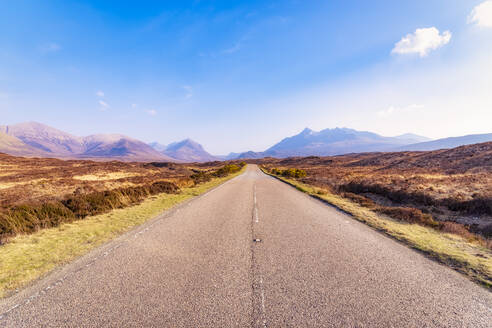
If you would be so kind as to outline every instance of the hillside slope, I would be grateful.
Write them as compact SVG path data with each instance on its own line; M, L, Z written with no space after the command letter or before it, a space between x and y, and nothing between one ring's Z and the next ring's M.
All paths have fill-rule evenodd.
M453 148L461 146L492 141L492 133L490 134L478 134L468 135L457 137L452 137L434 140L433 141L423 142L412 144L397 148L394 150L407 151L424 151Z
M40 123L34 122L27 122L13 125L0 126L0 152L17 156L25 156L30 157L34 156L59 158L66 159L88 159L134 161L176 161L175 159L160 153L145 143L123 135L115 134L102 134L85 137L78 137Z
M404 145L416 143L425 140L429 140L428 138L412 134L406 134L394 137L385 137L372 132L362 131L346 128L325 129L320 131L316 131L306 128L300 134L285 138L265 151L261 152L248 152L240 154L237 158L254 158L273 157L282 158L296 156L330 156L351 153L355 153L381 151L387 151Z
M212 155L205 150L202 145L190 139L186 139L181 141L172 143L167 146L163 146L163 145L156 142L149 144L151 146L162 154L171 158L184 162L208 162L220 160L220 158Z

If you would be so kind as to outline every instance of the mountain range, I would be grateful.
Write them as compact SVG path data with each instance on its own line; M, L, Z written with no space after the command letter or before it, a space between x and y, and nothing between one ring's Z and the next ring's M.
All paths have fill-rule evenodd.
M433 150L458 147L459 146L489 141L492 141L492 134L483 134L432 140L426 137L413 134L405 134L394 137L385 137L372 132L362 131L346 128L325 129L317 132L307 128L298 134L284 139L266 150L262 152L256 152L250 151L239 154L235 159L239 159L271 157L283 158L297 156L328 156L341 155L351 153L395 151L414 150Z
M407 151L430 151L440 149L448 149L457 147L467 145L486 142L492 141L492 133L490 134L477 134L467 135L459 137L452 137L435 140L408 145L401 147L396 150Z
M306 127L302 132L291 137L288 137L264 151L259 153L251 152L241 153L238 158L282 157L303 156L326 156L339 155L349 153L371 152L378 151L389 151L397 147L431 140L431 139L413 134L406 134L394 137L385 137L372 132L362 131L346 128L325 129L320 131L314 131Z
M219 157L211 155L211 154L204 150L203 146L196 142L190 139L186 139L181 141L172 143L166 146L161 144L157 142L153 142L149 144L152 147L157 151L166 156L185 162L207 162L221 160Z
M52 157L66 159L82 159L136 161L208 162L208 161L271 157L314 156L330 156L351 153L397 151L406 151L433 150L449 148L478 143L492 141L492 134L479 134L433 140L425 137L413 134L405 134L394 137L386 137L370 132L344 128L325 129L317 132L307 128L298 134L284 139L262 152L231 153L225 156L215 156L210 154L198 142L188 139L166 145L156 142L148 144L121 134L100 134L83 137L78 137L62 131L37 122L28 122L14 125L0 126L0 152L17 156L36 157Z
M0 126L0 151L8 154L20 156L52 157L68 159L95 159L131 161L175 161L175 160L158 152L144 142L123 135L113 134L105 134L93 135L85 137L78 137L45 125L35 122L27 122L14 125Z

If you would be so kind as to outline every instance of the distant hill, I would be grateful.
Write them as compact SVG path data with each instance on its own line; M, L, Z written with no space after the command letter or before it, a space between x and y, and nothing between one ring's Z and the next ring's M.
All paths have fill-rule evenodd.
M190 139L186 139L181 141L172 143L167 146L155 142L148 144L156 150L165 155L184 162L204 162L215 161L220 160L220 158L212 155L205 150L202 145Z
M0 152L7 153L11 155L18 156L29 156L31 157L36 156L40 157L49 155L45 151L35 148L26 144L21 140L13 136L0 132Z
M386 137L370 132L344 128L325 129L317 132L307 128L298 134L291 137L288 137L263 152L248 152L240 154L237 158L259 158L271 156L280 158L296 156L328 156L352 153L383 151L387 151L400 146L416 143L425 140L431 140L427 138L412 134L407 134L395 137Z
M106 135L102 134L85 137L83 140L85 150L79 157L96 158L107 158L127 160L146 161L174 161L174 159L160 153L145 143L141 141L127 137L123 135L113 134Z
M70 156L84 152L83 138L77 137L51 127L35 122L26 122L14 125L0 126L0 131L11 136L13 136L19 139L26 144L44 152L58 156Z
M381 169L389 169L408 170L414 172L419 170L423 170L428 173L433 172L462 173L471 171L476 172L492 172L492 142L487 142L462 146L454 148L429 151L378 152L368 153L354 153L343 155L327 157L316 156L304 157L294 157L283 159L263 159L264 163L271 162L277 162L279 166L285 165L294 166L310 166L349 167L378 167Z
M407 169L411 170L420 169L434 169L452 172L465 172L472 169L486 171L492 171L492 142L485 142L457 147L449 149L443 149L428 151L414 151L394 152L376 153L350 154L333 158L336 161L345 161L347 166L380 166L388 169L395 168L402 170ZM311 160L321 162L327 158L315 157Z
M164 145L157 142L152 142L147 145L151 146L154 149L159 152L164 152L166 150L167 146L168 145Z
M232 159L258 159L271 156L272 155L268 155L266 152L262 152L246 151L248 152L241 153L235 158Z
M411 133L407 133L394 137L395 138L401 140L404 142L412 142L410 143L419 142L427 142L433 140L430 138L418 135Z
M242 153L241 153L232 152L227 155L214 155L221 160L233 160L238 158Z
M433 150L454 148L460 146L486 142L492 141L492 134L476 134L472 135L467 135L459 137L452 137L434 140L433 141L423 142L407 145L400 147L394 150L403 151L429 151Z
M18 156L28 156L49 157L71 159L92 159L134 161L175 161L175 160L155 150L144 142L122 135L94 135L86 137L78 137L37 122L28 122L14 125L0 126L0 152Z

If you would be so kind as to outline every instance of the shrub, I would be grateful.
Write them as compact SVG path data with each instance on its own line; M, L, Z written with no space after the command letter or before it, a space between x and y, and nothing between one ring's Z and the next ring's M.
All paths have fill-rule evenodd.
M199 184L201 183L210 181L212 178L213 177L209 174L203 171L198 171L190 176L191 179L193 180L194 184Z
M307 174L305 170L292 168L284 170L279 169L275 168L272 168L270 172L275 175L277 175L289 178L295 178L297 179L306 177Z
M438 223L434 220L430 214L426 214L419 210L414 208L400 207L391 207L381 206L374 209L378 212L389 216L395 219L411 223L421 224L426 226L437 227Z
M90 215L95 215L104 213L116 208L122 208L140 202L150 195L162 193L178 193L179 189L175 184L165 181L159 181L148 185L135 187L121 188L107 191L95 192L87 194L81 194L75 193L60 201L56 201L40 204L26 204L15 206L3 213L0 213L0 243L5 242L7 238L20 234L25 234L32 233L40 229L48 228L57 226L63 223L71 222L76 219L80 219Z
M440 222L439 225L439 230L443 231L444 232L455 234L461 236L470 241L477 240L477 235L476 235L472 233L462 224L446 221L448 222Z
M228 164L220 168L213 173L214 176L219 177L224 177L230 174L235 173L241 170L241 167L237 165L233 164Z
M346 184L340 185L338 188L340 192L349 192L358 194L363 193L371 193L385 197L394 202L402 204L418 204L426 206L435 206L433 207L443 206L452 211L476 215L487 214L492 216L492 199L480 197L465 201L453 198L436 199L423 193L417 192L409 192L402 190L393 190L389 187L384 186L377 184L366 184L352 181Z
M68 209L59 202L50 202L45 204L35 205L30 205L26 204L13 207L4 213L0 213L0 244L4 242L9 237L24 233L31 233L44 228L48 228L56 226L62 223L74 221L75 217L74 213Z
M346 192L341 194L342 197L348 198L354 201L362 206L372 209L376 208L377 206L377 204L369 198L352 193L350 193Z
M471 200L463 201L458 200L454 199L450 199L450 198L442 200L442 204L451 210L454 211L462 212L470 214L474 214L478 215L485 214L492 215L492 198L486 198L478 197L480 198L475 198Z
M485 237L488 238L492 238L492 223L489 223L477 231Z

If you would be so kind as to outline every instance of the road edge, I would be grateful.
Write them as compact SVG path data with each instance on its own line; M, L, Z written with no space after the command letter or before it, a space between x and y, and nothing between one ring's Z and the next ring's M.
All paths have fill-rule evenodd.
M24 298L37 293L42 293L43 290L49 289L62 279L79 271L101 257L107 256L111 252L116 249L123 243L136 235L140 234L158 221L165 219L173 215L181 208L186 206L190 203L199 199L230 182L245 173L247 165L238 172L228 175L224 180L199 194L183 200L158 214L148 218L142 223L137 224L131 227L127 230L108 240L71 259L61 262L53 268L13 290L6 290L4 296L0 298L0 319L8 309L8 303L17 303Z
M469 263L463 263L443 253L440 253L431 249L424 249L420 247L403 236L400 236L392 234L387 230L372 224L368 221L341 207L333 203L319 195L310 192L295 184L287 179L272 174L259 165L261 172L294 188L310 197L343 213L349 216L353 219L366 225L375 231L398 242L403 245L411 249L416 251L420 254L431 260L454 270L465 276L468 279L487 290L492 292L492 277L480 271L479 268L470 267ZM365 208L364 210L369 211L378 217L381 216L373 212ZM311 186L305 185L311 188L315 188ZM381 220L385 220L384 218L378 218Z

